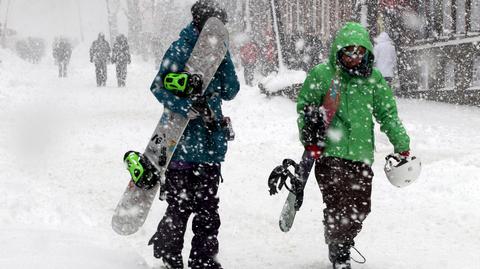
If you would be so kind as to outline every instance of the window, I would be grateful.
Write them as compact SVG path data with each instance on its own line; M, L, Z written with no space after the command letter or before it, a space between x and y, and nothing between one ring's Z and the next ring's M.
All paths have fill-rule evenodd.
M429 75L431 67L430 66L431 64L429 60L428 61L429 57L425 57L427 56L425 54L421 59L419 63L420 63L419 68L420 66L420 78L419 76L420 81L419 86L419 90L427 90L430 88L429 83Z
M474 32L480 32L480 0L472 0L471 13L471 30Z
M456 7L457 5L456 18L456 33L465 33L466 31L466 20L465 22L466 11L465 0L457 0Z
M473 72L472 82L472 86L477 87L479 87L480 85L480 57L478 54L475 58Z
M444 87L447 88L454 88L455 86L455 62L452 60L448 60L445 67L445 82Z
M443 34L446 35L452 33L452 26L453 22L452 17L452 4L451 0L443 0Z

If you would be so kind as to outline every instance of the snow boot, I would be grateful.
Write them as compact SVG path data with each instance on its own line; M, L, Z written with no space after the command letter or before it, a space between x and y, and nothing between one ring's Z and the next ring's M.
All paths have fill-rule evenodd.
M223 268L219 262L212 258L203 258L205 259L200 259L192 260L190 259L188 264L189 268L194 269L223 269Z
M328 249L329 247L329 258L332 263L333 267L333 269L351 269L350 258L350 251L351 245L349 244L337 244L333 243L335 244L329 244Z
M181 255L170 255L170 254L162 257L162 260L164 264L167 269L182 269L184 268L183 264L183 260Z
M351 265L349 260L345 262L337 262L333 263L333 269L351 269Z

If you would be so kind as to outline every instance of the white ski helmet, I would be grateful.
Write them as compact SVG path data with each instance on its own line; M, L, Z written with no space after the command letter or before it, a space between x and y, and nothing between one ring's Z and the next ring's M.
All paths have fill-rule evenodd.
M419 178L421 170L421 162L418 158L414 156L410 157L402 157L398 154L391 154L386 157L386 163L384 169L387 177L391 184L397 187L404 187L409 185Z

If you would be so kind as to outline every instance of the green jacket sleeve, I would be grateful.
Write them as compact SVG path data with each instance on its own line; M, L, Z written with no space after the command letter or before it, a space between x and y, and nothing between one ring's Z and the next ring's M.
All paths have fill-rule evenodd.
M324 92L323 92L320 80L320 73L317 67L310 71L305 80L298 96L297 101L296 110L297 108L298 117L297 121L299 132L299 136L300 140L304 145L304 141L301 135L305 123L304 118L304 107L307 105L319 105L323 102Z
M380 125L380 130L385 133L392 144L396 153L402 152L410 149L409 142L410 144L410 139L403 125L398 116L395 98L391 89L382 76L380 81L376 84L373 103L373 113L376 120Z

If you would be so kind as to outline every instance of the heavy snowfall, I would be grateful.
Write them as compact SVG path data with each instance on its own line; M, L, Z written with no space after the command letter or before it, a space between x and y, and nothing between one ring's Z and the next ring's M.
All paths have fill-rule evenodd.
M152 246L146 246L165 210L166 203L156 199L146 222L138 233L124 237L112 232L111 221L113 211L130 178L121 158L126 151L144 149L164 109L150 91L149 87L158 70L153 59L144 59L139 55L132 56L125 87L117 87L114 66L109 64L106 87L96 87L94 66L88 60L89 47L96 35L92 34L89 40L74 46L66 78L58 78L58 70L49 52L38 64L22 60L12 49L0 48L0 198L0 268L24 269L99 269L156 268L162 264L152 256ZM368 261L364 264L352 264L357 269L381 269L480 268L480 212L477 207L480 203L480 107L457 105L418 99L397 98L397 103L400 117L411 139L412 154L422 159L422 172L417 182L402 189L390 185L383 170L384 159L393 149L386 136L376 127L376 142L372 204L372 210L356 240L356 247ZM298 139L296 104L283 96L266 97L256 85L250 87L245 83L242 66L238 64L236 69L242 89L234 100L224 103L224 114L231 117L236 137L229 145L226 161L222 164L223 182L219 190L221 225L219 237L220 249L219 259L225 268L238 269L297 269L330 268L323 233L323 202L318 186L312 173L306 187L305 200L291 231L283 234L278 227L278 220L287 192L271 197L268 192L267 179L272 169L285 158L300 159L303 149ZM185 240L184 257L188 256L192 232L188 226ZM354 251L351 257L362 260ZM186 25L176 25L175 32Z

